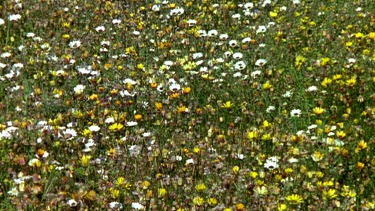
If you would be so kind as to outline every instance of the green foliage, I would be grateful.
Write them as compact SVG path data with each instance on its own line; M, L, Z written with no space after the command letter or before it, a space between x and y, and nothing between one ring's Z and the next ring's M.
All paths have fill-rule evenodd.
M374 188L374 165L375 71L372 67L375 57L375 28L374 5L368 1L355 1L349 4L344 1L252 1L153 1L34 1L26 0L22 2L7 0L0 7L0 104L0 163L4 170L0 175L0 207L5 210L120 209L157 210L260 210L266 207L272 210L371 210L375 209Z

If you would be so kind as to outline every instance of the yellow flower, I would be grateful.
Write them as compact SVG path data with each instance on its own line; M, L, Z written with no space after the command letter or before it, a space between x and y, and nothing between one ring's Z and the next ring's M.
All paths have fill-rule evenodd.
M203 192L206 188L206 186L202 183L198 184L195 186L196 191L199 192Z
M332 79L325 77L322 82L321 84L323 87L327 87L328 85L332 83Z
M80 162L82 166L87 166L91 158L91 156L88 156L84 155L80 158Z
M271 138L271 134L267 133L267 134L262 135L261 139L265 141L272 139Z
M201 197L195 197L193 200L194 205L199 206L203 205L204 203L204 199Z
M334 80L338 80L342 78L342 75L340 74L336 74L331 78Z
M91 94L93 95L89 96L89 99L93 101L97 100L98 99L98 95L96 94Z
M142 115L140 114L136 114L134 117L135 120L138 121L142 119Z
M166 193L166 189L162 188L158 188L158 197L161 198L165 196L167 192Z
M150 187L150 182L146 181L143 181L141 185L142 188L144 189L148 189L149 185Z
M362 141L358 142L356 149L357 147L359 150L363 150L363 149L367 148L367 144L364 140L360 140Z
M191 90L191 88L190 87L187 87L183 88L183 93L185 94L189 94Z
M267 83L266 81L263 85L262 83L262 89L264 90L268 90L272 88L272 86L268 80Z
M291 168L287 168L283 171L287 174L293 173L293 169Z
M301 66L305 61L305 57L304 57L300 55L298 55L295 60L295 66L298 68L302 67Z
M375 32L371 32L368 34L368 38L371 40L375 41Z
M345 137L346 137L346 133L342 131L337 131L336 133L336 137L341 139Z
M151 82L150 85L151 88L155 88L159 85L155 82Z
M137 65L137 69L142 70L144 70L144 65L140 63L138 64Z
M235 210L237 211L241 211L245 210L245 208L244 204L240 203L239 203L235 205Z
M65 41L66 40L70 39L70 35L68 34L63 34L62 37Z
M178 114L185 113L187 112L187 110L186 106L179 106L176 111Z
M256 131L252 131L247 133L247 138L251 140L255 139L257 136L257 132Z
M336 190L334 189L330 189L327 191L323 190L323 199L329 199L327 200L332 199L333 199L337 197Z
M356 37L354 38L360 39L364 38L364 34L360 32L356 33L354 36Z
M125 178L124 177L120 177L116 179L115 184L117 186L122 186L125 182Z
M278 14L275 12L270 11L269 14L270 17L273 18L277 17Z
M318 178L322 178L324 175L324 173L320 171L319 171L315 173L316 177Z
M291 204L298 204L303 202L303 198L300 196L296 194L291 194L293 195L290 195L284 198Z
M263 128L269 128L271 126L271 122L270 124L267 120L264 120L263 123Z
M325 154L320 153L319 151L315 151L313 155L311 155L312 159L316 162L317 162L323 159L324 155Z
M160 102L156 102L155 105L154 105L156 110L161 110L163 108L163 104Z
M111 197L114 199L118 198L120 194L120 191L117 189L110 188Z
M284 204L279 204L277 210L280 211L286 211L287 210L287 206Z
M330 58L326 57L324 59L323 57L320 61L320 66L324 66L323 67L327 65L327 63L328 65L331 60Z
M109 126L109 130L114 131L118 131L122 129L123 127L123 125L119 123L115 123Z
M111 148L107 151L107 155L111 157L115 155L116 153L116 152L115 148Z
M42 164L40 160L36 158L31 159L28 163L28 165L33 167L36 168L40 167L41 165Z
M356 165L357 170L361 170L364 166L364 163L360 162L357 162L357 167Z
M356 83L356 79L357 78L353 77L347 80L346 81L345 83L347 87L353 87Z
M237 174L238 173L240 169L239 166L235 166L232 168L232 172L235 174Z
M263 195L267 195L268 193L268 189L264 186L259 187L259 186L255 188L254 191L257 195L261 196Z
M255 179L258 175L258 173L254 171L251 171L249 174L249 176L253 179Z
M83 129L85 130L81 133L86 137L91 138L92 136L92 134L90 130L88 129Z
M317 115L319 115L323 113L324 111L324 109L319 107L315 107L313 110L313 113Z
M224 108L228 109L232 107L233 105L231 101L228 101L224 103L221 107L222 108Z
M217 204L217 200L214 198L211 198L207 199L207 201L208 205L213 206L215 206Z

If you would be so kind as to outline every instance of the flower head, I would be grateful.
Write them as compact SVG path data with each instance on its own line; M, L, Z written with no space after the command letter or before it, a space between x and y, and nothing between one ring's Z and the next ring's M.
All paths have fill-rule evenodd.
M290 195L289 195L286 197L285 198L289 203L294 205L299 204L303 202L303 198L300 196L296 194L292 194Z

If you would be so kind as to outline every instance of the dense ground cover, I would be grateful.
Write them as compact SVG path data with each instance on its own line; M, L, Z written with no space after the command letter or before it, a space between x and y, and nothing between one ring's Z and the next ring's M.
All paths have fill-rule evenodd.
M192 1L80 0L60 1L4 0L0 9L0 153L2 170L0 174L0 207L5 210L132 210L374 210L375 142L374 132L375 104L375 19L374 15L375 7L371 1L310 1L306 0L274 1Z

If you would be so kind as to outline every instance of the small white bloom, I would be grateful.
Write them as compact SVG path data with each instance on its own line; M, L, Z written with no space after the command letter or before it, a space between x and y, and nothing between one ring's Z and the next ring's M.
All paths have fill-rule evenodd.
M262 4L262 7L265 7L271 5L271 0L264 0Z
M356 61L356 59L354 58L349 58L348 61L350 64L354 64Z
M124 85L125 84L129 83L134 86L135 84L136 86L137 82L129 78L128 78L124 80L123 81Z
M234 47L238 46L237 45L237 41L235 40L230 40L229 42L229 46Z
M7 18L11 21L19 21L17 20L21 19L21 15L19 14L13 14L11 15Z
M0 17L0 25L4 25L5 23L4 19L1 19Z
M143 135L143 137L150 137L151 135L151 133L149 132L145 132L141 135Z
M237 158L241 160L243 160L244 159L244 155L242 154L237 154Z
M79 48L81 46L81 42L78 40L73 40L75 41L71 41L69 44L69 47L72 48Z
M93 125L89 127L89 130L92 132L98 132L100 129L100 127L96 125Z
M117 19L113 19L112 22L113 24L117 25L121 23L121 20Z
M67 203L70 207L74 207L78 205L78 202L73 199L70 199Z
M250 37L247 37L243 39L242 42L243 43L248 43L252 40L251 39Z
M126 127L127 125L129 127L138 125L138 123L134 121L130 121L126 123Z
M242 73L241 72L237 72L232 75L234 76L232 77L237 78L242 76Z
M131 205L133 209L140 210L142 210L146 208L141 204L137 202L133 202Z
M258 59L255 63L256 66L260 67L264 66L267 62L265 59Z
M229 36L227 35L229 34L220 34L219 37L220 40L227 40Z
M140 32L135 30L135 32L134 30L132 34L136 36L140 35Z
M234 68L237 70L242 70L247 67L246 66L245 62L241 61L239 61L235 63Z
M264 165L265 168L272 170L278 168L279 165L277 164L279 163L269 160L268 159Z
M241 14L237 14L239 13L232 15L232 18L238 20L241 18Z
M286 93L282 95L282 96L286 98L290 98L292 94L292 92L291 91L287 91Z
M176 83L172 83L169 87L169 91L170 90L174 92L176 92L180 90L181 88L181 86L180 85Z
M152 7L152 11L157 12L161 11L160 10L160 5L153 5Z
M198 30L197 32L199 37L206 37L207 36L207 32L204 30Z
M261 27L260 25L256 31L257 35L259 33L263 33L267 31L267 30L266 26L261 25Z
M115 209L119 210L122 209L122 204L118 202L112 202L109 204L111 209Z
M254 6L255 5L251 2L244 4L243 7L245 9L252 9Z
M291 116L294 117L300 117L301 113L301 110L299 109L293 109L290 113Z
M195 53L192 55L193 59L197 59L203 57L203 54L200 52L196 52L198 53Z
M72 139L77 136L77 132L73 129L65 129L67 130L63 131L63 134L66 135L70 136L71 137L67 139L69 140L73 140Z
M187 160L186 160L185 164L187 165L192 164L194 164L194 160L191 158Z
M188 26L195 26L197 22L196 20L191 19L187 20L187 22Z
M314 92L318 90L316 86L311 86L309 87L308 87L307 91L310 92Z
M16 187L12 188L12 189L8 191L8 194L12 196L18 196L19 193Z
M243 55L242 53L238 52L235 53L231 56L235 59L238 59L236 60L242 59Z
M176 15L179 16L177 15L182 15L184 13L184 9L182 8L174 8L176 9L172 9L169 14L169 15L173 16Z
M216 30L209 30L211 31L207 31L209 32L207 33L209 37L213 37L218 35L218 31Z
M293 158L288 159L288 162L291 163L297 163L298 161L298 159L291 157Z
M99 26L94 29L98 32L102 32L105 31L105 27L103 26Z
M83 85L79 84L74 87L74 92L79 95L80 94L82 94L83 90L84 92L85 86Z
M251 74L250 74L252 78L255 78L261 74L261 72L262 71L259 70L251 72Z
M9 58L12 54L8 52L4 52L6 53L2 53L0 57L3 58Z
M270 113L275 110L275 106L269 106L266 110L267 113Z

